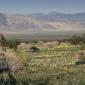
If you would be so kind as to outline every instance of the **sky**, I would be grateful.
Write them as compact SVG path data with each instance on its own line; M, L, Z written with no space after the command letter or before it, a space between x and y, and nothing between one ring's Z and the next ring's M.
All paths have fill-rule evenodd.
M0 0L0 12L8 13L23 14L39 13L46 13L53 12L62 13L71 14L76 13L85 12L85 0Z

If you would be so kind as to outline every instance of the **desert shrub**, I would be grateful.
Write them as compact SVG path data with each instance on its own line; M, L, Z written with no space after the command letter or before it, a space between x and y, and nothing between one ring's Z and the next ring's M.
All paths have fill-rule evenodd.
M7 42L3 34L0 34L0 43L2 47L5 46L7 46Z
M9 48L13 48L16 52L17 47L21 42L17 40L7 40L7 45Z
M58 44L54 42L48 42L43 45L48 48L52 48L56 46Z
M39 46L44 46L44 42L40 41L36 44Z
M55 45L53 46L57 45L60 45L60 42L58 41L53 41L51 42Z
M0 85L17 85L16 78L15 80L14 76L10 73L6 74L2 74L2 76L0 78Z
M77 55L77 60L75 64L77 65L81 64L85 64L85 52L83 50L81 53L80 51Z
M83 45L85 44L81 45L80 50L85 50L85 45Z
M85 34L81 35L73 35L70 40L69 40L71 44L85 44Z
M49 82L48 78L46 79L41 78L37 80L34 80L32 85L51 85Z
M39 48L38 48L34 46L33 45L30 49L30 52L39 52Z
M10 85L17 85L16 79L14 77L10 72L9 75L8 73Z
M14 48L15 51L17 48L17 44L18 46L21 42L17 40L6 40L6 39L3 34L0 34L0 43L4 50L5 47Z
M1 35L0 33L0 44L2 48L2 51L5 52L6 50L7 45L7 41L2 33Z
M29 51L30 46L31 48L30 44L25 43L21 43L16 47L20 50L27 51Z

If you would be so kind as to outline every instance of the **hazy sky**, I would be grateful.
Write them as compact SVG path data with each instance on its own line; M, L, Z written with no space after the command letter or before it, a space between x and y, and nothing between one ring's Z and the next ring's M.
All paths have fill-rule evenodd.
M34 13L38 13L42 12L43 13L53 12L56 11L54 12L67 13L72 13L85 12L85 0L0 0L0 12L11 13L18 13L25 14Z

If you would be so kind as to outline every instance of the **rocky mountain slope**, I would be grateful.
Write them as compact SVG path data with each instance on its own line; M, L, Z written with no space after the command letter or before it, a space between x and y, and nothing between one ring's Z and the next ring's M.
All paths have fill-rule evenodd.
M36 31L36 32L39 31L51 31L66 30L74 30L78 29L80 30L85 28L85 17L84 13L82 14L73 14L75 15L71 14L67 14L69 15L65 14L49 13L48 15L42 14L38 14L24 15L26 16L22 15L19 15L5 14L0 13L0 31L4 31L15 32L21 32L19 31L23 32Z

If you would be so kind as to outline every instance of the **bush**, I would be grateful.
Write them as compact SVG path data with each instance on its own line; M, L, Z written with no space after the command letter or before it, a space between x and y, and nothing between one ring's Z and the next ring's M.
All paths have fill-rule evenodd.
M7 42L7 46L10 48L13 48L16 52L17 48L17 47L21 42L17 40L8 40Z
M21 42L17 40L6 40L3 34L0 34L0 43L3 48L7 47L12 48L14 48L15 51L17 48L17 44L18 46Z
M71 44L85 44L85 34L81 35L73 35L70 40L69 40Z
M3 34L0 34L0 43L2 47L6 47L7 46L7 42Z
M39 52L39 48L38 48L34 46L30 48L30 51L33 52Z
M83 51L81 52L79 52L77 56L77 62L75 63L76 65L85 64L85 52Z

